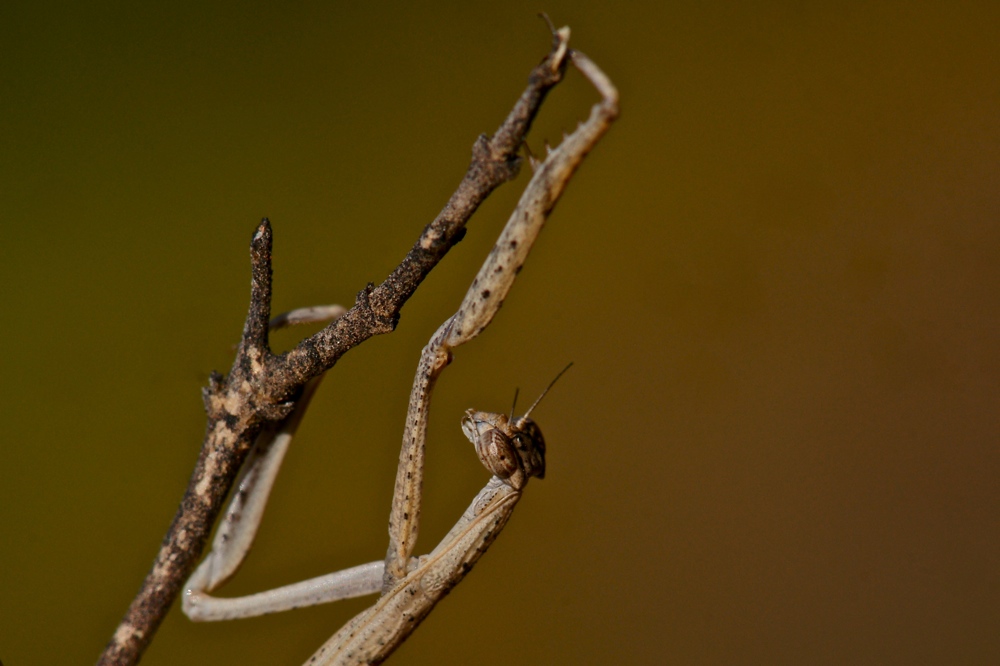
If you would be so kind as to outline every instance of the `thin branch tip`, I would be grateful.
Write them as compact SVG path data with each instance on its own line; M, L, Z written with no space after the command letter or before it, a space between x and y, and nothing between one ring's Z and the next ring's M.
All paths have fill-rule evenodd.
M266 249L270 250L272 242L272 228L268 217L263 217L254 234L252 241L252 247L266 247Z
M553 39L553 50L557 51L565 46L569 39L570 33L570 29L568 25L561 28L557 29L555 25L547 13L543 11L537 14L545 23Z
M238 357L247 353L252 349L257 349L265 354L269 354L268 339L272 282L272 260L273 234L269 219L265 217L261 221L252 237L250 250L251 266L251 296L240 353Z
M568 44L571 32L569 26L563 26L563 27L554 32L554 47L556 51L556 55L555 60L561 64L565 58L568 48Z
M271 258L273 243L273 232L269 219L265 216L256 228L250 244L253 277L255 282L264 276L257 273L266 269L266 280L270 282Z
M253 279L255 283L266 279L268 291L270 287L271 271L271 258L273 246L273 232L269 219L265 217L257 227L251 241L251 259L253 274Z
M550 86L554 85L560 81L566 67L568 60L566 56L569 51L568 45L569 33L569 27L564 27L554 33L552 50L542 63L546 70L544 75L552 79Z

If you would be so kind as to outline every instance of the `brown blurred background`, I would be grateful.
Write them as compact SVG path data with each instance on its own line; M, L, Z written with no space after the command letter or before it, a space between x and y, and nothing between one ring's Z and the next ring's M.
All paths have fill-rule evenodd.
M549 476L532 486L496 546L394 658L394 663L1000 664L1000 6L996 3L764 3L725 9L678 3L516 2L490 4L444 3L421 9L357 3L311 3L272 9L258 3L152 5L9 3L0 8L0 304L3 440L0 456L0 658L8 665L94 662L146 572L183 491L205 427L199 392L211 370L227 371L249 295L247 242L262 215L275 227L275 311L330 301L349 305L364 283L383 279L460 181L476 135L495 130L550 44L538 10L573 28L572 42L604 68L622 91L622 117L573 181L492 328L457 354L435 397L421 550L437 542L487 477L457 427L464 408L506 410L515 387L532 397L571 359L576 365L535 413L549 444ZM289 456L253 554L226 594L249 593L380 557L408 391L421 346L454 309L527 180L500 189L473 220L467 236L410 301L395 334L370 341L347 355L327 379ZM299 664L368 599L256 619L198 626L173 610L143 664ZM536 151L585 116L597 96L575 74L551 98L529 142ZM306 330L276 337L286 349Z

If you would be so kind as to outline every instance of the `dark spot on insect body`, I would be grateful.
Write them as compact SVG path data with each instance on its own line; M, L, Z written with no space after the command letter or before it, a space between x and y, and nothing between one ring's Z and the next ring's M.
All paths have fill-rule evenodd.
M499 265L498 265L494 271L495 273L499 273L503 271L504 270L504 266L501 264Z
M403 516L404 520L408 520L409 518L409 514L406 512L404 512Z
M515 274L519 274L521 271L523 267L523 265L519 265L515 270Z
M490 290L483 290L481 293L482 298L485 299L489 298L490 294L491 294Z
M518 244L516 240L511 240L510 243L510 247L512 248L516 248Z
M236 415L227 413L222 417L226 425L231 429L236 429L239 419Z

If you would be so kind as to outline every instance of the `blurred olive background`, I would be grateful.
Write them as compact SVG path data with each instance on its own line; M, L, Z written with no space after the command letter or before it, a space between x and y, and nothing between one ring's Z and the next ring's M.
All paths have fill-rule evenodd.
M350 305L364 283L383 279L442 206L465 170L476 135L496 130L550 43L537 11L545 9L621 88L622 117L571 183L495 323L443 375L434 404L420 550L430 550L488 477L457 426L465 408L505 411L518 385L526 405L569 360L577 363L535 413L549 444L548 477L533 484L494 548L393 659L403 664L704 663L1000 663L1000 39L998 3L760 3L723 7L699 3L516 2L409 7L379 3L229 4L6 3L0 11L0 299L3 332L0 470L0 656L7 665L94 662L143 579L185 487L205 426L199 392L211 370L227 371L248 301L248 239L262 215L275 229L275 311L330 301ZM408 391L420 350L436 326L453 312L526 182L524 175L495 194L470 223L469 233L405 307L398 331L353 349L326 379L285 465L254 551L225 594L253 592L381 557ZM175 607L144 658L144 664L299 664L370 598L239 622L193 625ZM586 116L597 95L573 72L551 96L529 141L536 153ZM283 350L310 330L275 336Z

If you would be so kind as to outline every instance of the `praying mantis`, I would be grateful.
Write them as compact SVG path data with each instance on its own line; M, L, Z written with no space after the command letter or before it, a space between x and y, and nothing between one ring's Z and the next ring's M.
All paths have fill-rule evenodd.
M209 595L235 573L252 545L279 468L321 378L309 381L291 414L259 435L208 554L184 586L183 610L192 620L207 621L242 618L378 593L378 601L345 624L306 663L311 665L378 664L388 657L410 634L448 592L464 578L506 525L530 478L545 476L545 440L530 415L548 388L521 417L467 410L461 426L480 460L492 476L442 541L428 554L414 558L420 518L427 425L433 388L456 348L472 340L488 326L500 308L544 224L577 167L618 116L618 93L608 77L582 53L568 48L569 28L552 31L556 46L553 69L572 64L602 96L586 119L541 161L529 156L534 173L515 209L455 313L438 328L422 351L410 396L389 521L389 543L385 558L273 590L238 598L219 598ZM272 330L290 324L333 320L346 312L341 306L320 306L291 312L271 320Z

